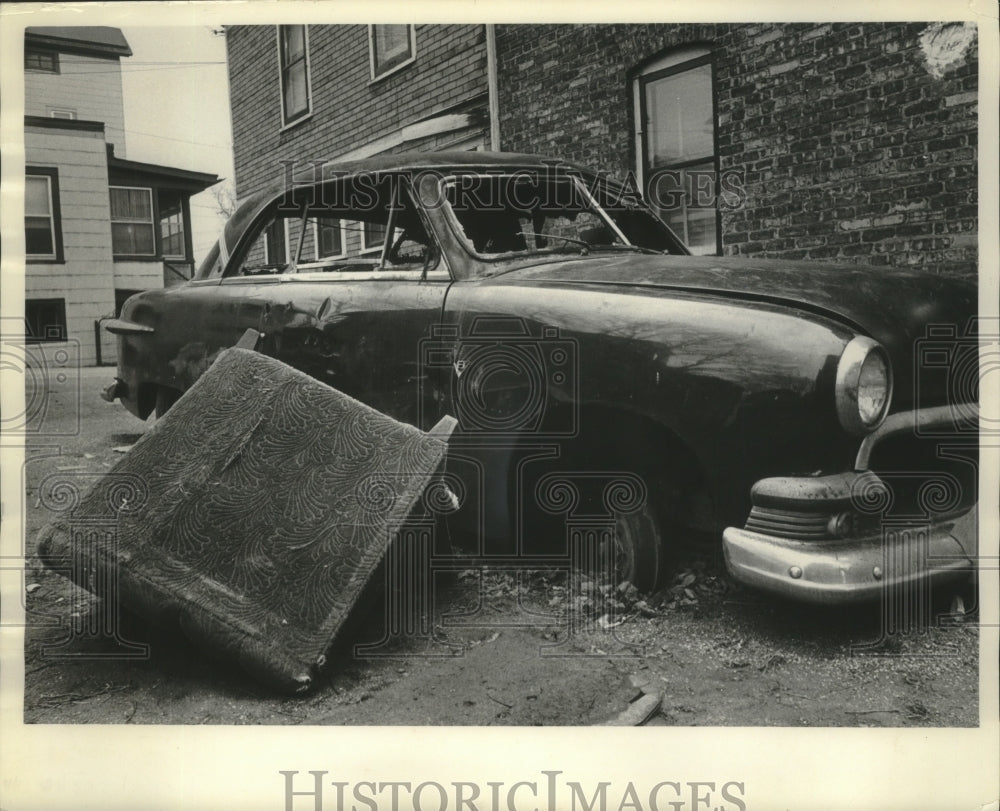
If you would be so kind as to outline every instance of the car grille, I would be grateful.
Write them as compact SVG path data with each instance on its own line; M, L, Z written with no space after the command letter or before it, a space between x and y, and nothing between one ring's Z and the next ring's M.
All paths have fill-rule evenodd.
M792 539L813 540L830 539L830 535L827 527L830 516L823 514L812 514L754 506L745 524L747 530L769 535Z

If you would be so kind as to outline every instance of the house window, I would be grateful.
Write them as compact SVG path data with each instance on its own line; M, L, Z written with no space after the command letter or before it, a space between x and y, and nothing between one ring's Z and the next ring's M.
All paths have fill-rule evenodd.
M370 25L369 33L371 76L373 80L386 75L413 61L415 57L415 46L414 27L410 25Z
M67 330L65 311L65 300L60 297L50 299L25 299L25 307L26 329L25 342L34 343L65 341L68 335Z
M31 72L60 73L58 53L27 49L25 49L24 56L24 70Z
M170 190L159 190L158 195L161 252L164 257L173 258L185 258L187 254L186 250L183 205L183 198L179 192Z
M156 255L153 215L152 188L113 186L110 189L110 198L112 241L113 254L129 256L152 256Z
M286 247L287 243L285 231L287 220L282 218L273 220L264 230L264 262L273 264L287 263L288 257Z
M77 110L70 108L56 108L50 107L48 109L50 117L59 119L74 120L78 119Z
M637 161L648 200L694 254L711 254L720 252L717 183L716 122L714 105L711 52L704 48L688 48L664 56L644 68L635 80Z
M26 169L25 186L25 234L26 260L33 261L63 262L63 252L59 198L58 173L56 169L30 168Z
M386 225L383 223L364 221L362 231L362 252L380 250L385 242L386 234Z
M307 33L306 26L278 26L280 69L280 82L282 101L282 123L287 126L307 116L311 110L311 101Z
M341 220L319 219L316 223L316 259L340 257L345 255Z

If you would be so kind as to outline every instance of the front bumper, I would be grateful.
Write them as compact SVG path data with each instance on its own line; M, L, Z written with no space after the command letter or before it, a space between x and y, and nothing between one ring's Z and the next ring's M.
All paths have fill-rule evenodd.
M841 604L873 600L895 589L918 583L930 585L958 580L969 575L975 567L967 550L976 531L974 508L957 517L930 525L913 524L908 526L886 527L881 533L867 537L830 541L807 541L779 538L743 529L729 528L724 531L724 550L728 570L742 583L793 599L820 604Z
M727 527L722 536L728 571L742 583L797 600L822 604L841 604L868 601L909 586L929 586L966 577L974 570L978 538L975 503L952 503L946 513L896 516L881 508L893 502L891 485L867 468L874 448L883 440L919 429L944 429L978 411L974 405L923 410L893 415L877 431L865 438L858 452L854 472L818 477L791 477L760 480L751 490L753 509L744 528ZM925 483L931 485L941 475L928 471ZM913 479L912 471L902 474Z

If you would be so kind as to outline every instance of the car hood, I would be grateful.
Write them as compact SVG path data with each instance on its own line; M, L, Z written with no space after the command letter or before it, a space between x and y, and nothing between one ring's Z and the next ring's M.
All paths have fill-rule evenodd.
M758 301L787 306L836 320L879 341L891 355L898 384L906 385L911 379L916 341L927 336L928 325L941 325L954 330L958 337L965 334L977 312L977 285L965 280L908 271L859 266L730 257L658 256L620 253L612 255L593 254L585 257L525 267L503 275L500 280L586 285L606 285L658 288L730 298L750 303Z

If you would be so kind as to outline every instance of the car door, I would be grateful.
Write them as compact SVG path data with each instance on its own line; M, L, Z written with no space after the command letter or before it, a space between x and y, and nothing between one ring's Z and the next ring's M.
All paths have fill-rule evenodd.
M249 319L259 302L264 351L393 417L426 429L436 421L437 413L422 382L424 367L421 354L425 343L440 322L451 275L407 189L404 176L372 184L367 206L317 208L286 219L285 236L290 258L286 271L274 276L276 287L260 288L242 301Z

